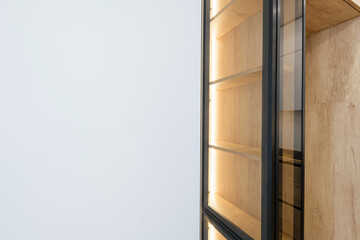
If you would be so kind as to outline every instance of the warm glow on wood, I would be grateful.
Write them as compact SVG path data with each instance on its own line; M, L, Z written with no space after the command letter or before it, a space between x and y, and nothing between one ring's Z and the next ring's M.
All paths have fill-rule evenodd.
M209 186L210 198L214 197L214 196L216 192L216 150L212 149L210 149L210 157L209 161L210 165L209 172Z
M210 207L221 214L256 239L260 239L261 232L260 227L260 149L261 130L260 119L261 115L262 43L262 0L210 0L211 6L209 46L210 53L209 60L209 114L208 131L209 135L208 170L208 203ZM218 230L209 224L208 229L208 238L215 240L225 239Z
M210 137L209 142L211 143L215 142L215 133L216 111L216 90L214 85L210 89ZM214 195L216 191L216 175L215 171L216 165L216 152L214 149L210 149L209 157L209 188L210 196ZM215 36L213 36L211 42L211 78L214 79L217 74L217 48L216 44L217 40L216 40Z
M215 229L213 225L209 223L209 240L215 240Z

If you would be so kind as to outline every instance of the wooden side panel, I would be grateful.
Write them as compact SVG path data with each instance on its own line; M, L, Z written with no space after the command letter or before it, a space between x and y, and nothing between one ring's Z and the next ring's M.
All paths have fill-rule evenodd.
M305 239L360 239L360 43L360 17L352 20L313 35L307 38L306 61L305 153Z

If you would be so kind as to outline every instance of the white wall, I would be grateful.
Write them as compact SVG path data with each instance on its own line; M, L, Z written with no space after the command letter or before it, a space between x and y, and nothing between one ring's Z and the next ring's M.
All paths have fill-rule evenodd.
M200 80L201 16L201 1L181 0L0 0L0 240L75 240L150 239L199 239Z

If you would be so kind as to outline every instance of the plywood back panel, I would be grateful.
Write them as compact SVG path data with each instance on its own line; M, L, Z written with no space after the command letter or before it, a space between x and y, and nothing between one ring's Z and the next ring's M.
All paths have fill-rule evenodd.
M252 17L256 12L259 12L262 8L262 0L232 0L212 18L210 23L211 27L211 35L214 36L219 37L225 34L235 27L243 22L247 21L247 19Z
M211 119L210 135L213 143L221 141L227 146L238 144L260 150L261 144L261 101L262 83L261 79L262 51L262 0L236 0L232 2L232 7L239 6L235 8L241 12L232 11L231 6L225 10L211 22L212 37L211 42L211 86L210 113ZM259 157L252 158L245 155L239 155L217 149L211 149L211 161L215 166L213 170L216 188L210 190L230 204L243 211L251 217L260 220L261 208L261 183L260 179L261 171ZM214 34L221 24L222 34ZM227 21L222 21L222 17L231 21L229 26ZM240 19L236 22L230 15ZM240 78L245 81L239 82Z
M253 82L236 87L218 91L216 95L216 114L217 116L215 124L215 140L229 142L252 147L261 147L261 106L262 82Z
M262 65L262 10L226 34L216 40L215 46L217 50L216 55L215 64L217 68L214 75L211 80L213 81L222 78L259 67Z
M305 239L360 239L360 94L360 17L354 19L308 37L306 45L306 84L305 129Z
M216 152L216 180L217 178L216 187L216 193L237 207L244 211L258 220L261 218L261 186L260 182L261 180L260 161L258 161L222 151L212 150Z
M215 15L216 15L221 11L225 8L224 7L232 2L232 0L211 0L210 3L210 14L212 19Z
M215 136L216 140L258 148L260 149L261 145L261 82L253 82L236 87L223 90L216 91L216 109ZM216 151L216 180L216 192L222 197L250 215L259 220L261 211L260 204L261 199L260 194L261 187L260 180L260 161L220 151Z

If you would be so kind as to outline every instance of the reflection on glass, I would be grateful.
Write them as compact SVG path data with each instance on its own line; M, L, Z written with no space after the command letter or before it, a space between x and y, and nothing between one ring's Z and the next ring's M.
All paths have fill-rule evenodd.
M254 239L261 239L261 125L262 81L262 0L211 0L210 33L210 68L209 111L209 132L208 193L208 205L223 217L231 222Z
M280 68L279 91L279 139L280 157L279 161L280 185L280 214L280 225L279 234L282 239L301 239L301 216L302 198L301 194L302 182L302 177L301 173L302 167L302 143L301 139L302 127L302 75L303 68L302 64L303 48L303 33L302 0L281 0L280 35Z

